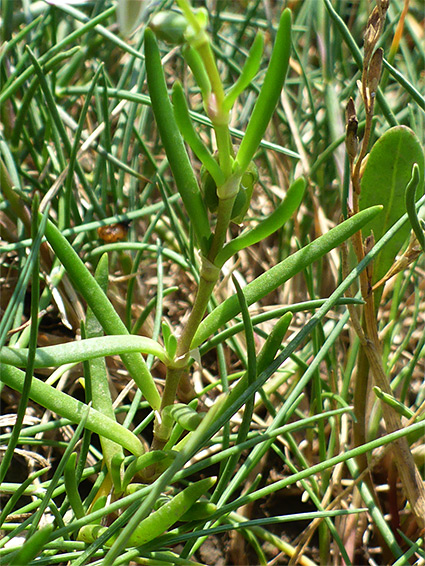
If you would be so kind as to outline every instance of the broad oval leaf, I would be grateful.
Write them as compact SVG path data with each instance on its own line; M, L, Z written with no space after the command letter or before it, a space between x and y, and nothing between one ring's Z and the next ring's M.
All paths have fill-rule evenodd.
M419 140L413 131L405 126L397 126L390 129L379 138L372 148L367 161L361 182L361 192L359 204L361 210L380 204L384 206L383 214L375 216L364 228L364 235L372 229L377 242L406 211L405 200L405 190L411 178L413 165L417 162L419 169L419 177L418 190L423 191L424 173L424 153ZM411 227L407 221L383 249L374 263L373 283L379 281L387 272L409 235Z

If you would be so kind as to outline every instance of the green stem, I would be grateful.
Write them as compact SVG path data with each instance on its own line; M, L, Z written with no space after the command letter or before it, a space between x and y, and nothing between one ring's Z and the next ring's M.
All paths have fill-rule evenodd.
M229 226L233 206L236 196L236 194L226 199L219 198L217 221L213 238L208 256L209 261L214 262L217 255L222 249L225 242L227 230Z
M379 205L365 210L348 219L293 254L258 277L247 285L243 291L249 305L261 299L312 263L338 246L383 209ZM217 307L202 322L191 344L191 348L198 347L212 334L240 312L239 302L235 295L227 299ZM379 251L380 247L381 242L377 245Z
M356 377L354 385L354 396L353 400L354 412L356 419L353 424L354 442L354 446L360 446L366 443L367 434L366 431L366 421L367 401L369 397L370 388L369 377L369 372L370 366L364 349L361 345L360 347L357 365ZM367 458L364 453L359 458L358 463L361 472L367 468Z
M217 112L222 110L224 98L224 91L210 44L208 36L207 36L204 31L205 37L199 46L195 46L204 62L205 67L210 80L212 91L216 98Z
M176 354L177 358L184 356L189 353L191 343L200 323L203 318L214 287L218 277L217 273L217 277L212 280L207 280L201 275L200 281L194 305L186 325L178 341L177 351Z
M168 406L173 405L176 398L177 389L180 381L187 368L181 367L178 368L167 368L167 372L164 390L162 396L161 411L161 415L163 414L163 410ZM167 424L160 418L156 418L154 428L154 437L151 450L162 450L166 444L170 436L172 427ZM155 475L156 469L152 468L151 472Z
M162 395L160 413L166 407L173 404L176 398L177 391L180 381L187 372L187 364L189 355L190 345L202 319L203 319L208 302L218 277L218 269L217 274L214 279L208 280L201 276L197 294L194 305L188 320L178 341L176 356L176 365L167 367L167 372L164 389ZM163 421L157 419L155 423L154 441L151 449L161 449L166 443L171 432L170 428L164 425Z
M204 259L197 293L193 307L188 320L178 341L174 365L167 366L167 372L164 389L162 396L160 411L161 415L164 408L174 403L180 381L187 375L187 366L190 349L190 345L197 330L203 318L214 287L218 278L220 270L213 265L208 260ZM172 429L161 420L157 418L155 423L154 438L152 449L162 449L168 440Z
M184 15L194 30L198 33L201 31L201 27L192 10L192 8L189 1L187 0L177 0L177 3L182 11Z
M29 211L15 191L13 189L14 184L3 160L0 157L0 183L6 202L8 202L13 211L23 223L28 233L30 232L31 221Z
M202 61L210 82L211 92L208 97L204 102L208 114L213 124L216 136L220 166L226 177L230 175L232 170L232 156L233 154L229 132L229 113L224 107L225 94L212 49L209 36L193 12L189 2L185 0L179 0L178 3L194 32L194 36L188 39L189 45L197 52Z
M179 6L193 30L194 34L188 41L191 46L196 49L204 62L205 69L209 77L212 89L215 95L217 102L217 107L221 109L224 98L224 91L210 43L209 37L204 28L198 20L190 4L187 0L176 0Z
M226 115L226 121L222 123L212 119L212 121L215 133L218 151L219 161L220 167L227 179L232 174L233 157L232 159L233 152L228 124L228 118Z

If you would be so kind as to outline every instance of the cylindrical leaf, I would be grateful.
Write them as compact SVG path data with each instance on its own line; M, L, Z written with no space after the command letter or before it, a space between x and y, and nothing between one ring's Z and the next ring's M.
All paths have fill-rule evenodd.
M221 267L230 257L239 251L260 241L266 238L280 228L292 215L301 203L305 188L305 179L301 176L290 187L285 198L282 202L269 217L259 223L255 228L246 230L238 236L230 241L217 255L215 262L216 265Z
M350 218L293 254L248 284L243 290L248 306L264 297L315 261L349 238L382 210L382 206L376 206L361 212ZM191 350L201 345L205 339L216 331L240 312L240 308L237 296L232 296L219 305L203 320L198 329L191 344Z
M159 50L152 30L146 28L145 35L145 57L147 77L152 107L161 137L176 184L190 219L200 247L203 253L207 255L211 233L209 225L207 212L195 175L185 148L183 140L177 125L171 103L168 94L162 67Z
M34 377L32 380L29 396L32 400L38 403L42 406L75 423L79 423L85 414L87 409L87 405L68 395L52 387L40 380ZM123 446L135 455L141 455L144 451L143 446L136 436L126 428L114 421L106 417L94 409L91 409L89 413L85 424L86 428L98 434L106 437ZM25 374L20 370L12 366L5 364L0 365L2 382L17 391L22 392Z
M265 131L278 102L285 79L288 67L291 47L291 10L285 9L282 14L279 25L271 58L262 87L246 130L246 132L238 151L235 162L236 170L245 171L259 146Z
M224 183L225 177L218 164L195 130L190 117L184 93L180 82L176 81L173 87L173 99L174 111L177 124L185 140L198 158L214 179L217 185Z

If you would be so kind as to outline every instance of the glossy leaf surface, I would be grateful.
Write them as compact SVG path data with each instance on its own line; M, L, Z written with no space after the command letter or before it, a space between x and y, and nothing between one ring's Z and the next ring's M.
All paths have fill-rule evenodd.
M372 229L377 242L406 211L405 200L405 190L411 178L413 165L417 163L419 167L419 178L417 198L423 193L424 170L424 154L419 140L413 131L404 126L397 126L390 129L374 144L368 158L363 175L361 184L360 209L365 209L374 205L380 204L384 206L383 214L377 216L365 226L364 233L365 237ZM373 282L379 281L387 272L408 237L411 227L407 222L397 232L375 260Z

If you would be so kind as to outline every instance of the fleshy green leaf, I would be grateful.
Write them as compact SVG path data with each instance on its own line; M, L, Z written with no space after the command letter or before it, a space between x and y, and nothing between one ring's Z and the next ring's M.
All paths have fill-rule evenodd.
M77 452L72 452L65 465L64 470L64 480L67 496L72 509L76 518L82 518L85 514L84 508L78 490L78 484L76 478L76 469L75 471L77 456Z
M214 484L217 479L213 477L200 480L192 484L183 490L157 510L141 521L131 535L126 546L140 546L153 540L165 532L185 514L203 494L205 494ZM100 527L93 525L85 525L79 532L78 539L87 542L92 542L107 531L107 527ZM116 538L116 535L106 542L106 546L110 546Z
M123 481L123 490L127 489L128 485L135 475L147 467L155 464L162 461L167 458L172 459L173 457L169 452L154 450L140 456L136 458L130 463L125 471Z
M167 322L163 321L162 324L162 331L165 348L170 359L174 357L177 347L177 340Z
M230 111L237 98L250 83L257 73L259 68L263 52L264 42L264 34L258 33L255 38L244 66L241 73L236 82L231 88L227 94L224 101L224 108Z
M33 378L29 395L30 399L63 417L68 418L71 422L78 423L82 420L87 409L87 405L68 395L50 386L37 378ZM135 455L141 455L144 451L143 445L137 437L130 431L115 421L111 420L92 408L88 415L85 427L93 432L106 437L127 449ZM0 369L3 382L14 390L22 392L25 374L20 370L8 364L1 364Z
M264 297L315 261L319 259L332 249L338 246L361 228L371 219L383 209L380 205L361 212L343 222L267 271L246 286L243 290L248 306ZM192 349L198 347L207 338L240 312L238 297L234 295L226 300L217 307L203 320L198 329L191 344Z
M25 541L23 545L13 559L9 564L11 566L20 566L23 564L28 564L39 554L44 550L45 545L49 538L54 528L53 525L47 525L37 531Z
M291 10L285 9L282 14L279 25L270 61L262 87L254 108L243 139L240 146L236 157L235 164L236 170L245 171L259 146L267 126L276 107L285 80L288 67L291 47Z
M164 147L176 184L185 206L202 252L206 254L208 250L211 233L206 208L192 167L185 148L184 143L175 119L171 102L168 95L159 51L153 31L148 28L145 31L145 57L147 78L152 107Z
M218 253L215 262L216 265L221 267L229 258L237 252L266 238L280 228L292 215L301 203L306 184L304 178L300 177L290 187L285 198L272 214L262 221L254 229L248 229L232 240Z
M119 334L128 336L128 330L122 321L107 297L71 245L53 223L48 220L45 230L45 235L56 255L66 269L68 275L87 302L106 333L111 334ZM151 406L156 409L160 407L160 397L154 381L141 354L131 353L133 354L123 354L122 359L134 380Z
M181 403L177 403L169 406L169 414L184 430L195 431L202 419L202 415L195 410L189 406Z
M211 86L209 78L205 68L201 57L197 51L190 44L185 44L182 50L182 54L186 62L191 70L200 89L204 100L207 100L211 92Z
M190 116L184 93L180 82L176 81L173 86L172 99L173 100L174 112L177 124L184 139L191 148L195 154L214 179L215 183L219 185L223 184L225 180L224 174L221 170L219 165L194 129Z

